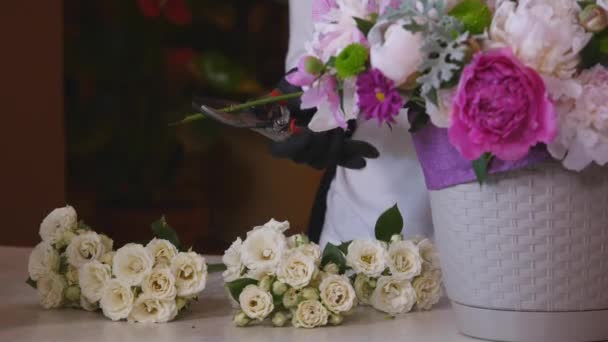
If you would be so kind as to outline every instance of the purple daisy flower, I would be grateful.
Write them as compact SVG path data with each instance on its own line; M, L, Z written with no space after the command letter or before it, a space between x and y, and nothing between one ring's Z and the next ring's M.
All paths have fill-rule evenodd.
M383 122L394 123L394 117L398 115L403 106L405 101L396 88L393 81L384 76L378 69L372 69L359 75L356 84L357 87L358 105L366 120L376 118L381 125Z

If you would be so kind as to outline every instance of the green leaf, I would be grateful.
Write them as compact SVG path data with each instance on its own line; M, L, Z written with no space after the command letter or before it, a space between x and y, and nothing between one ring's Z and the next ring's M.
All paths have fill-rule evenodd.
M492 19L492 13L490 9L483 0L464 0L450 10L449 14L459 20L464 26L465 30L473 34L481 34L491 25Z
M343 242L340 246L337 247L344 253L344 255L348 254L348 248L352 242L353 241Z
M478 159L472 162L472 164L475 174L480 185L481 185L485 182L488 172L490 164L493 159L492 153L485 153Z
M419 113L414 116L413 121L410 123L410 127L409 132L411 133L415 133L417 132L426 126L430 121L430 116L425 113Z
M376 239L387 242L390 242L393 235L401 234L404 226L404 221L397 204L395 205L383 213L378 219L376 223L375 230Z
M216 273L225 271L227 269L226 265L219 263L221 264L208 264L208 273Z
M226 283L225 285L229 291L231 295L234 300L239 301L239 297L244 288L249 285L257 285L258 281L254 279L248 278L241 278L234 281Z
M367 37L368 34L375 24L374 22L369 20L356 17L353 17L357 25L357 28Z
M151 229L153 233L154 237L167 240L173 244L178 250L182 250L179 238L176 232L173 228L169 226L164 216L159 219L151 224Z
M32 288L37 289L37 285L36 281L35 281L29 277L28 277L26 281L25 280L26 284L27 284L32 287Z
M328 243L325 248L323 252L321 263L322 267L330 263L336 264L340 269L341 273L346 270L346 260L345 255L339 246L334 245L330 243Z
M590 41L581 53L582 65L583 68L586 69L590 68L598 64L606 65L608 61L608 30L605 30L600 33L594 35Z

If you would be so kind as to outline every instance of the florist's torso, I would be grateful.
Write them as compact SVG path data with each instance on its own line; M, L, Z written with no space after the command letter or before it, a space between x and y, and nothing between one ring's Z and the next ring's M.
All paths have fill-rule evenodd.
M327 210L321 238L321 246L328 242L337 243L354 239L374 237L374 228L377 217L389 207L397 203L407 223L404 232L407 236L420 235L430 236L432 232L432 224L428 196L419 162L413 147L408 128L407 116L402 115L397 117L392 129L373 120L367 121L361 120L353 138L368 142L380 151L380 158L367 160L367 166L361 170L353 170L339 167L329 190L327 200Z

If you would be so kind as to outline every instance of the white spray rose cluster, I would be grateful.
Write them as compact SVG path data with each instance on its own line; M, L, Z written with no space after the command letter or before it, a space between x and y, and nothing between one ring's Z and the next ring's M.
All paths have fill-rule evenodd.
M189 305L206 286L207 276L207 264L202 256L192 251L180 252L173 242L163 239L155 238L146 245L130 243L114 251L113 240L105 235L97 233L83 223L78 221L75 209L69 206L53 210L43 221L40 227L40 235L43 240L33 249L28 262L29 284L37 288L40 304L46 309L65 307L79 308L89 311L101 310L105 316L115 321L126 319L130 321L150 323L163 323L174 319L180 311ZM158 223L165 230L171 229L162 218Z
M409 312L414 308L421 310L429 310L442 297L441 273L435 248L431 241L427 239L419 239L403 240L400 235L395 235L387 242L375 240L356 240L349 243L345 257L347 265L355 273L354 280L354 287L357 297L362 304L371 306L390 315L395 315Z
M286 237L285 232L289 227L289 222L278 222L273 219L261 226L255 227L249 232L244 240L237 238L224 254L223 261L227 269L223 274L226 285L231 295L238 303L239 310L233 318L236 326L245 326L269 320L276 326L284 326L290 322L294 327L305 328L314 328L329 324L338 325L343 321L343 316L351 311L357 303L355 291L349 279L343 275L339 275L340 269L331 263L322 264L322 254L319 246L309 241L307 237L299 234Z

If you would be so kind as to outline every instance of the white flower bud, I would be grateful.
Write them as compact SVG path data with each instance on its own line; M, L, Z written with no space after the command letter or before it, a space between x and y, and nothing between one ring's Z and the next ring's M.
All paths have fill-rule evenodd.
M285 325L288 320L288 318L286 314L282 312L279 312L275 313L272 319L272 322L274 326L278 327L282 327Z
M342 315L338 314L332 314L334 313L330 314L328 322L329 322L329 324L336 326L342 324L342 323L344 319Z
M80 301L81 291L79 287L77 286L71 286L66 289L64 296L65 294L65 299L70 302L78 302Z
M308 300L318 300L319 298L319 294L317 289L309 287L302 289L301 294L303 299Z
M236 326L241 327L247 326L251 321L251 319L242 311L238 311L233 318L233 321Z
M324 272L331 274L338 274L340 269L338 265L330 262L331 263L326 264L324 268L323 269Z
M286 284L279 281L275 281L272 285L272 293L277 296L282 296L288 290L288 286Z

